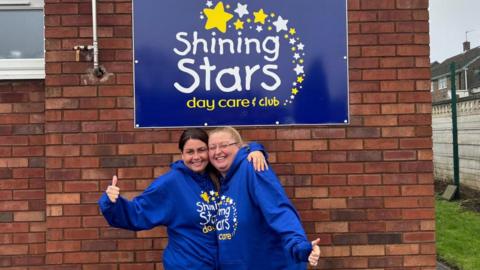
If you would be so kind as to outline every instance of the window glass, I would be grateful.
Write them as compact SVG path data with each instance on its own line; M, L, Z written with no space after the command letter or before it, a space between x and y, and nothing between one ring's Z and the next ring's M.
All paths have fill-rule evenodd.
M0 59L44 58L43 10L0 10L0 32Z

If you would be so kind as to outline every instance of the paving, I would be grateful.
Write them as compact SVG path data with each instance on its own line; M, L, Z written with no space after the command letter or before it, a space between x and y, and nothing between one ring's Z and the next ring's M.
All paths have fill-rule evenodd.
M442 263L437 261L437 265L436 269L439 270L451 270L451 268Z

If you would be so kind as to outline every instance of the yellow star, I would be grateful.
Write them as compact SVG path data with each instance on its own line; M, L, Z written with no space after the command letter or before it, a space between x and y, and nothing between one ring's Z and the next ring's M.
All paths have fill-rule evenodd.
M284 37L286 39L290 38L289 37L288 34L285 34Z
M217 28L220 32L225 33L226 31L227 22L234 17L233 16L233 15L229 13L225 12L223 2L219 2L215 7L214 9L205 8L203 11L204 13L207 17L207 21L205 27L206 30L211 30L209 29Z
M270 26L269 25L267 29L270 31L272 30L272 27Z
M271 14L270 12L270 15L271 17L275 17L276 15L276 14L272 12Z
M250 23L251 21L251 19L249 18L247 18L247 22Z
M265 24L265 20L268 16L268 15L264 13L263 9L258 10L260 11L254 12L254 23L256 23L258 22L262 24Z
M238 21L235 21L234 25L236 30L243 29L244 29L244 22L239 19L236 20Z
M296 95L298 93L298 89L296 88L292 88L291 94L292 93L294 95Z
M297 82L300 83L302 83L304 80L304 78L300 76L297 77Z
M292 47L291 49L292 51L296 51L296 47Z
M292 35L296 34L296 32L295 28L290 28L289 33Z
M300 59L299 62L300 63L302 64L304 61L303 59Z

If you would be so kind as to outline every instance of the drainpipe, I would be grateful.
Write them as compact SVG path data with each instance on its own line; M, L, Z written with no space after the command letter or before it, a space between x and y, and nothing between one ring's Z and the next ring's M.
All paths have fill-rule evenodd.
M93 42L93 55L94 67L93 71L96 77L101 77L105 74L104 73L103 69L99 66L98 55L98 48L97 27L97 17L96 19L97 11L96 0L92 0L92 24L93 30L92 28Z

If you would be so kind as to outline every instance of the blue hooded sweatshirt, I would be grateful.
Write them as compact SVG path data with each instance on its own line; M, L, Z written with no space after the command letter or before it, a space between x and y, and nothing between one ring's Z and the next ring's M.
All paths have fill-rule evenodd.
M245 158L248 153L247 148L240 148L225 178L221 182L220 202L218 206L217 219L217 230L219 250L219 261L220 269L233 270L290 270L305 269L312 248L311 244L307 239L297 212L287 197L278 179L271 169L261 172L255 172L252 165Z
M213 184L207 175L196 174L184 165L183 161L177 161L171 165L172 170L156 179L142 194L130 201L120 196L116 202L112 204L105 192L98 202L105 218L111 226L132 230L147 230L159 225L167 226L168 244L163 254L164 269L174 270L192 269L207 270L217 269L217 249L218 245L216 240L215 223L216 205L208 198L218 196Z

